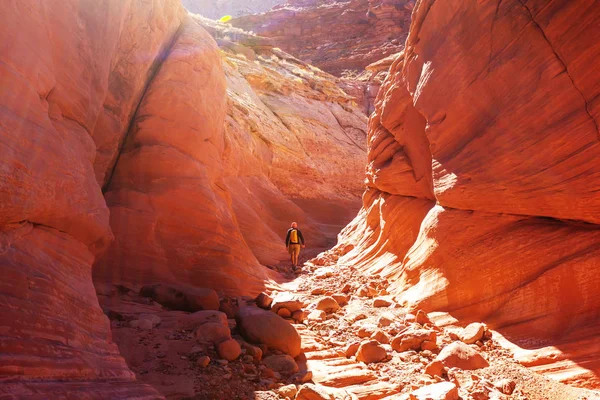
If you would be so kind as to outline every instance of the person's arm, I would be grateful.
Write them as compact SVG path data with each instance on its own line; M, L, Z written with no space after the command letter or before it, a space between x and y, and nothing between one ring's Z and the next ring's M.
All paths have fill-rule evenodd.
M291 230L288 230L286 237L286 247L289 247L289 242L290 238Z
M297 230L300 241L303 247L305 244L305 242L302 234L300 230Z

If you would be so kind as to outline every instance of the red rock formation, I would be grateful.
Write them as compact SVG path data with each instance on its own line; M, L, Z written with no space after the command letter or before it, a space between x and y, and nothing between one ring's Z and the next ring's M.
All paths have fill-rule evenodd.
M410 16L414 1L400 0L377 0L325 1L291 1L268 12L236 18L231 21L233 25L273 39L278 47L332 74L339 75L344 71L362 71L366 66L387 56L402 50L409 25Z
M368 183L363 210L343 234L345 248L353 248L340 262L355 263L371 272L394 278L392 288L398 300L430 310L446 311L462 321L483 320L529 349L533 339L542 346L549 344L564 348L568 358L587 370L584 378L599 376L600 364L590 361L590 351L598 346L587 339L598 333L600 298L597 294L600 259L599 206L600 167L593 161L600 156L599 130L600 112L600 76L591 66L599 62L600 44L591 39L600 35L600 11L592 0L558 1L518 1L489 2L421 1L415 9L405 55L395 61L378 97L375 112L370 121ZM584 384L575 374L564 372L560 378ZM586 342L586 350L573 351L573 341Z
M258 13L267 11L276 5L284 3L286 0L245 0L241 1L237 0L182 0L182 3L190 12L198 14L208 18L219 19L227 15L230 15L235 17L245 15Z
M12 1L3 4L0 31L2 42L0 69L0 155L0 261L4 278L0 287L0 303L3 335L0 347L0 367L3 377L0 393L7 396L45 398L47 393L74 398L122 397L139 398L158 398L157 393L148 386L137 384L111 339L108 321L99 308L91 277L94 256L106 248L113 238L108 219L109 213L94 173L96 153L94 127L102 114L108 112L109 107L103 107L110 86L117 85L111 78L120 74L141 55L152 57L153 49L170 40L169 32L177 29L184 15L175 1L158 2L150 12L161 27L150 34L136 31L138 37L145 36L149 42L136 42L135 52L123 48L122 36L132 32L130 25L142 25L144 6L128 2L111 3L104 1L89 3L72 0L59 3ZM128 114L127 104L122 104L122 115ZM92 380L105 382L90 387ZM137 41L135 36L129 38L130 44Z

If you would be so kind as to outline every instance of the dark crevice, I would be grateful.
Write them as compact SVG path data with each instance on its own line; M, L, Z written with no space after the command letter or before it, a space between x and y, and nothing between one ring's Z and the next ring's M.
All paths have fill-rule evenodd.
M106 181L102 189L103 194L107 192L109 188L119 162L123 149L135 128L135 124L137 120L138 111L151 85L161 69L164 63L168 58L176 42L182 34L184 27L184 23L181 23L171 39L165 47L161 50L149 69L149 74L145 84L130 120L128 128L119 145L116 158L111 168Z

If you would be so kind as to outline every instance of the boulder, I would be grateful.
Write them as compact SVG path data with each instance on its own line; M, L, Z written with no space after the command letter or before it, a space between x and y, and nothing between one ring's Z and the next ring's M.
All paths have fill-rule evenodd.
M449 382L441 382L434 384L425 386L421 388L410 393L409 398L411 400L459 400L459 394L457 386L453 383Z
M155 327L161 323L161 319L159 316L152 314L141 314L139 315L139 319L140 321L145 320L151 321L152 327Z
M224 326L220 323L212 322L208 322L199 326L194 333L195 337L199 343L214 343L216 344L226 340L231 339L231 334L230 330L228 326Z
M412 328L400 334L392 340L391 345L393 349L399 352L410 350L421 350L421 345L426 341L436 343L437 335L435 331L428 330L424 329L416 329Z
M474 370L487 367L490 365L487 361L481 354L465 343L459 342L454 342L444 347L436 358L436 360L440 361L448 368L458 368L464 370Z
M364 342L359 346L356 355L356 360L369 364L384 361L387 357L387 353L385 349L375 340Z
M299 389L297 394L295 400L333 400L333 398L327 390L323 386L308 383L303 385Z
M236 316L236 320L238 328L245 339L252 343L261 343L267 345L269 348L279 350L294 357L300 355L301 340L300 336L294 327L275 313L255 307L243 307L238 312Z
M177 315L177 321L176 323L177 329L186 330L193 330L204 324L209 322L214 323L220 324L226 327L228 326L227 317L225 313L219 311L209 310L199 311L194 313Z
M337 311L340 307L338 303L334 298L330 296L326 296L318 300L316 304L316 309L319 310L325 311L327 313L331 313Z
M485 325L478 323L471 323L466 327L459 333L459 337L461 341L467 344L474 344L479 341L484 337L485 331Z
M205 288L192 288L180 286L161 284L144 286L140 291L140 295L144 297L148 297L165 307L175 310L194 312L202 310L219 310L220 306L219 298L217 294L214 290Z
M264 293L260 293L255 300L258 307L265 309L269 309L271 307L273 300L273 298L268 295Z
M279 373L289 375L298 372L299 368L295 360L290 356L286 354L282 355L273 355L266 357L262 360L262 363L269 368Z
M242 350L240 345L235 339L229 339L222 342L217 345L217 352L220 358L229 361L233 361L237 359L241 354Z
M271 306L271 311L277 313L280 308L284 308L288 309L292 313L296 311L302 310L306 305L304 301L300 299L297 295L287 292L283 292L277 294L273 299Z

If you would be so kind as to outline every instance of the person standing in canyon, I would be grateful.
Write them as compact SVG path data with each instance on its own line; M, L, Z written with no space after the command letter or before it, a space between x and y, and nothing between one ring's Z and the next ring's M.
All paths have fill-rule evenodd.
M290 229L288 231L286 237L286 246L291 257L292 266L295 271L298 265L299 256L301 248L305 248L305 243L304 238L301 232L298 228L298 224L295 222L293 222Z

